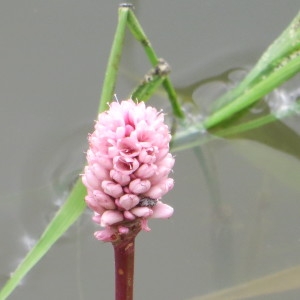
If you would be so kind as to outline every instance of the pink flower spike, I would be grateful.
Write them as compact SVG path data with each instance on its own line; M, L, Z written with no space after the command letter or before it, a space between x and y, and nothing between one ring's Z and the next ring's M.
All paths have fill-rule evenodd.
M139 198L137 195L131 194L126 194L119 198L118 205L126 210L129 210L134 207L138 204L140 199Z
M111 181L107 180L104 180L101 185L105 193L115 198L119 198L122 194L123 196L123 190L120 184L117 184Z
M151 231L150 227L148 225L148 220L146 219L142 219L141 222L141 226L142 230L147 232Z
M115 230L111 228L107 227L104 230L95 232L94 234L95 238L101 241L107 242L111 242L115 240L116 236L115 235Z
M157 169L157 166L154 164L144 164L140 166L138 170L134 173L135 175L136 176L143 179L149 178L154 175Z
M87 185L93 188L96 188L96 190L99 186L99 181L90 168L91 167L86 166L85 169L85 176L84 174L85 179L84 179Z
M139 163L137 159L129 157L117 156L113 158L114 169L115 169L123 174L128 175L132 174L139 166Z
M124 138L118 141L117 146L119 151L122 156L132 157L136 157L139 154L140 150L141 147L136 139L129 137L125 138Z
M169 147L164 147L166 148L162 148L161 151L158 152L156 156L157 160L157 161L161 161L163 159L169 154L172 156L169 152Z
M157 184L152 186L150 190L146 193L147 196L154 199L160 199L169 191L173 188L174 184L174 182L172 178L165 178L167 179L163 179Z
M85 198L85 201L88 206L89 207L95 211L96 212L100 214L101 214L107 209L105 208L99 204L99 203L95 198L95 197L87 195Z
M172 153L169 153L163 158L164 159L160 161L160 164L163 165L170 170L173 168L175 161L174 157L170 154Z
M112 225L119 222L123 221L123 215L121 212L114 210L108 210L104 212L101 217L101 226L105 227L106 226Z
M124 226L119 226L118 228L118 232L122 234L127 234L129 232L129 228Z
M87 152L87 165L82 176L82 182L87 188L86 204L94 211L93 220L105 229L94 234L96 238L103 241L115 243L128 237L135 231L137 233L141 228L146 231L150 230L146 221L151 218L169 218L173 213L173 209L169 205L163 204L160 200L167 192L173 188L174 180L168 177L174 164L174 159L169 150L169 143L171 139L168 126L164 124L164 114L152 107L146 107L145 102L137 103L130 99L123 101L110 103L107 111L99 114L93 133L89 135L89 148Z
M100 206L106 209L112 210L110 209L115 209L116 207L114 202L110 196L98 190L94 190L93 193L94 198Z
M112 179L118 183L122 186L127 186L130 181L130 177L129 175L125 175L120 172L113 169L110 171L110 175L111 179Z
M91 169L93 173L96 177L98 181L101 181L108 177L108 173L107 169L106 169L100 165L96 163L94 163L93 165L92 163Z
M146 218L150 217L153 213L153 212L150 208L146 207L136 207L131 210L132 214L133 214L138 217Z
M117 127L116 130L116 138L119 139L124 137L125 135L125 129L122 125L122 127Z
M130 211L124 211L124 215L125 219L130 220L135 220L136 218L135 214L134 216Z
M96 223L100 225L101 223L101 215L95 212L94 217L93 215L92 220Z
M140 154L139 157L139 161L140 161L144 163L150 164L155 162L156 160L155 152L152 146L147 149L143 149Z
M151 186L151 184L149 180L146 180L136 179L132 181L131 181L129 185L129 188L132 193L138 194L142 194L148 191Z
M162 201L158 201L156 205L152 208L153 212L151 218L160 218L164 219L169 218L173 215L174 209L170 206L161 202Z
M98 164L102 166L104 168L108 170L112 169L113 165L112 160L107 157L99 156L97 152L97 160Z

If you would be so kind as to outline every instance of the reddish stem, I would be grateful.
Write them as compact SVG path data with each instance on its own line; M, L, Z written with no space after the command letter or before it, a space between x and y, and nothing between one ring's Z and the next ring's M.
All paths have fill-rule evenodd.
M140 223L138 222L129 227L130 231L128 234L119 236L118 240L112 243L114 248L115 262L115 300L133 300L134 273L134 265L135 243L135 238L140 230Z

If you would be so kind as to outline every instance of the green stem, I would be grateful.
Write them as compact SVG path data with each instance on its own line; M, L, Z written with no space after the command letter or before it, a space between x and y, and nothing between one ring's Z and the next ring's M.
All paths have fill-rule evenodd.
M140 85L133 91L131 95L132 99L136 100L139 102L143 101L146 102L153 94L162 83L164 79L165 76L162 76L156 75L152 77L150 82L144 82Z
M113 97L114 93L118 70L120 62L124 40L125 34L126 25L128 16L128 12L130 11L130 7L124 7L120 6L119 11L118 22L113 42L108 62L104 79L102 92L101 94L98 113L102 112L107 109L107 103L111 102Z
M221 137L227 137L233 135L240 134L256 128L262 127L265 125L275 121L279 119L275 116L276 115L270 114L265 116L264 116L245 123L239 125L216 131L215 134Z
M131 32L137 41L141 43L151 64L154 66L158 63L158 58L150 42L143 29L132 10L128 13L128 19L127 24Z
M159 60L159 59L154 50L150 42L142 28L139 22L133 12L134 11L129 11L128 16L128 26L135 39L141 43L152 66L156 66ZM176 92L169 78L167 76L163 82L163 86L167 93L170 100L174 115L182 119L185 117L184 113L181 108L180 104L178 100Z

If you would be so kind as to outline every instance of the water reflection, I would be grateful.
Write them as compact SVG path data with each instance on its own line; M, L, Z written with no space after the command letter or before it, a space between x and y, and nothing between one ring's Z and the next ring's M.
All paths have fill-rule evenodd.
M27 233L28 234L24 234L21 239L22 242L26 251L27 252L31 250L38 240L38 239L33 238Z
M283 243L274 243L277 234L282 231L284 227L292 229L290 224L280 225L278 221L274 220L274 215L285 219L290 208L286 207L286 212L276 210L276 205L282 201L290 200L288 205L294 206L294 197L300 192L297 183L300 173L299 154L300 146L298 133L300 129L299 123L290 126L289 119L279 120L289 114L299 112L299 106L297 102L299 96L298 79L293 79L263 99L249 110L223 126L234 126L271 113L275 116L272 123L247 132L237 132L229 137L234 141L225 141L200 129L204 116L212 110L212 103L245 76L246 69L242 68L233 69L211 78L199 82L179 90L187 108L189 122L194 125L187 129L183 125L175 135L174 148L179 150L184 144L195 145L194 152L203 172L209 194L208 198L212 214L210 227L212 267L215 288L220 289L235 283L249 280L259 272L264 272L262 261L272 253L273 258L283 254L290 255L290 261L299 261L296 253L299 246L295 246L295 232L290 236L289 243L290 247ZM221 175L221 166L217 164L221 150L224 146L252 163L243 171L239 170L236 157L229 158L232 163L227 169L229 179L226 174ZM252 167L259 169L257 175L261 180L249 190L248 196L245 187L255 172ZM274 194L274 182L280 181L281 197ZM234 173L245 179L240 182L236 180ZM227 189L222 181L226 181L232 187ZM290 196L290 188L294 189L294 195ZM238 207L238 201L244 208ZM234 199L229 199L231 193ZM285 247L290 249L285 253ZM190 128L194 128L193 135ZM209 140L214 142L206 144ZM215 129L214 134L219 134ZM248 211L247 217L244 211Z
M262 4L259 10L255 1L246 3L211 1L194 1L190 6L183 2L173 1L163 6L157 0L136 4L143 24L166 59L171 61L176 75L188 63L184 86L178 89L188 115L188 129L179 123L178 136L182 133L179 147L200 140L204 143L193 151L189 150L176 153L177 162L174 173L176 184L174 191L166 201L175 206L175 217L163 224L153 222L151 233L141 235L137 242L136 299L167 299L182 300L194 295L203 294L294 265L299 263L299 135L299 120L290 118L248 134L234 135L235 139L225 140L207 133L200 124L211 109L213 100L240 81L249 68L243 67L259 56L260 52L270 41L270 36L276 36L294 14L299 2ZM77 127L81 120L91 120L95 114L100 84L114 28L116 5L111 2L94 4L86 2L73 6L68 1L60 6L46 0L39 11L38 19L25 7L16 14L15 7L8 13L3 9L3 28L8 31L5 45L15 51L7 51L7 68L2 68L4 79L10 84L0 89L4 99L18 99L17 104L7 100L7 111L2 108L2 129L7 130L9 137L3 144L12 146L2 157L5 171L11 163L17 166L9 177L3 172L4 186L20 187L17 178L22 177L20 194L1 198L1 285L5 282L11 272L25 255L32 242L38 238L65 198L83 164L87 133L91 132L92 124ZM26 279L26 284L12 294L11 299L91 299L100 294L103 299L113 299L113 263L110 245L100 244L93 239L94 226L89 217L83 216L51 250ZM132 59L125 59L128 73L132 75L132 65L138 64L139 75L149 68L144 55L128 46ZM261 103L236 122L263 115L271 108L265 103ZM123 77L116 93L122 98L131 90ZM29 124L31 116L38 119L31 126L23 128L9 121L22 120L18 125ZM256 19L264 26L263 34L255 29ZM190 75L195 64L202 70L195 77ZM23 24L11 23L11 13ZM18 144L13 142L22 136L27 136ZM21 166L12 157L21 157ZM165 105L159 100L156 107L160 108Z
M289 91L283 88L280 88L275 90L266 97L266 101L268 104L270 108L271 113L275 115L278 119L283 118L293 113L295 113L299 114L300 110L300 106L298 102L298 101L300 97L300 88L297 88L291 91Z

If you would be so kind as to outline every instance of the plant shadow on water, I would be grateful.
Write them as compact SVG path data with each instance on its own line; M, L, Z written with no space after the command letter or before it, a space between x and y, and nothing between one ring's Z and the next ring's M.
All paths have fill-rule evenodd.
M300 189L298 184L300 171L299 159L300 147L298 116L294 115L254 130L221 138L216 138L193 149L175 153L177 159L174 171L176 185L173 192L164 201L175 207L175 216L164 224L159 221L149 223L152 231L141 235L137 240L136 283L136 299L185 299L235 285L300 264L299 213L299 204ZM3 284L51 219L66 196L83 165L87 133L92 131L92 124L65 129L60 140L48 138L38 141L39 146L27 158L21 175L24 189L19 194L2 197L0 227L2 243L1 248L1 266L0 283ZM25 278L21 286L8 299L92 299L101 292L102 299L111 299L113 288L113 267L111 247L94 240L93 233L96 228L90 219L90 213L88 209L77 222L53 247ZM212 101L242 78L248 70L248 64L260 55L256 52L249 60L248 53L239 55L238 66L233 58L216 51L209 57L224 62L225 67L205 65L207 70L220 76L202 76L185 79L185 87L178 85L177 90L191 116L191 122L197 122L209 112ZM250 113L242 113L225 126L233 126L264 114L271 109L268 99L252 108ZM26 173L38 162L44 162L43 175L47 184L32 188L32 174ZM119 90L123 91L134 85L130 80L122 78ZM297 89L297 83L292 82L281 89L290 93ZM299 299L299 293L291 291L284 294L286 299ZM211 138L221 128L217 128L209 134L202 132L200 136ZM150 100L159 108L163 106L162 99ZM131 71L131 67L123 61L124 69ZM273 295L271 299L282 299L282 295ZM147 29L154 25L151 17ZM83 112L87 121L90 112ZM37 164L37 173L42 170ZM42 151L50 148L56 151ZM198 53L192 60L198 59ZM204 70L200 62L199 69ZM52 135L58 134L53 130Z
M212 275L215 281L214 289L220 289L246 282L251 279L299 264L299 236L298 232L299 224L299 197L300 191L298 182L300 171L299 157L300 143L299 135L300 129L298 120L299 114L297 103L299 96L298 75L295 78L270 94L249 110L243 112L220 126L213 129L209 134L202 132L202 140L211 142L203 144L200 133L194 137L199 142L199 146L194 148L193 152L203 172L208 190L208 201L210 206L211 220L210 229L211 245ZM199 113L208 114L214 100L232 87L245 76L246 72L244 68L235 68L224 72L220 75L196 82L189 86L177 89L185 103L192 123L198 123L203 117ZM278 116L278 120L255 129L243 132L228 131L225 135L227 129L267 115L271 112ZM292 290L286 293L287 299L297 299L299 293ZM281 119L288 111L292 112L291 116ZM272 295L272 299L281 299L282 295ZM219 138L217 133L223 133L227 139ZM223 298L216 295L215 299L232 299L228 296ZM233 299L245 299L241 296ZM187 143L194 143L190 139Z

